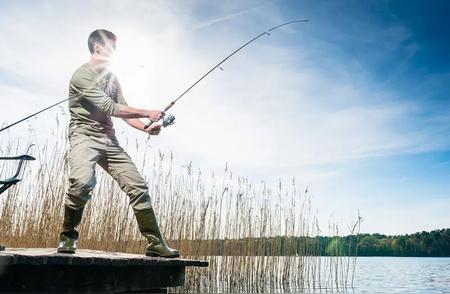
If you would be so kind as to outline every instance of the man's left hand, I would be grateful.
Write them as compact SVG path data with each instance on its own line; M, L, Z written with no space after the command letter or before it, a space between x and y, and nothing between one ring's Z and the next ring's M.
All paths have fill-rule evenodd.
M153 124L149 126L150 127L145 130L148 134L153 135L158 135L160 133L161 129L161 124L157 123L153 123Z

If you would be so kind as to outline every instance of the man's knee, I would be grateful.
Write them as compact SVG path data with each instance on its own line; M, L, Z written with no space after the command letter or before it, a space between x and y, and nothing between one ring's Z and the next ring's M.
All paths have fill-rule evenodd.
M94 176L83 176L78 178L73 177L69 178L69 188L67 192L67 196L65 204L73 209L79 209L85 206L86 202L91 198L91 193L94 187L95 187L96 181Z
M151 208L151 199L148 193L146 193L139 195L134 195L132 198L130 195L130 204L132 208L135 212Z
M123 191L127 194L130 199L130 204L135 211L138 210L147 209L151 207L151 199L148 192L148 186L144 179L140 175L136 173L128 172L121 172L118 176L119 183Z
M84 208L87 202L90 198L90 196L89 194L83 195L72 195L68 193L67 192L67 196L65 199L65 203L64 201L65 206L66 206L74 210L79 210Z
M95 186L96 182L95 176L93 175L82 175L84 176L73 177L73 176L69 178L69 190L70 194L75 194L73 195L82 194L88 194L92 191Z
M115 177L117 180L121 188L125 193L131 197L137 195L148 193L148 186L146 182L138 172L130 171L123 171L116 175Z
M146 184L135 185L131 184L128 190L127 195L129 196L130 200L130 205L132 206L133 210L137 211L151 208L151 199L148 192L148 188Z

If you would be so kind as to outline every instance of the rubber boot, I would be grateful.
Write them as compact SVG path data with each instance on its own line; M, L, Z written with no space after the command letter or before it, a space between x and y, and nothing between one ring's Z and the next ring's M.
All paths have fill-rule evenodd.
M59 243L57 250L58 253L68 253L75 254L77 247L77 241L79 234L75 228L80 224L84 208L79 209L75 210L66 206L65 207L64 219L62 231L60 234L60 238Z
M179 251L171 248L166 245L164 241L160 232L159 228L153 208L150 208L135 212L135 214L141 234L148 240L149 244L145 251L145 255L148 256L160 257L171 258L179 257L180 255Z

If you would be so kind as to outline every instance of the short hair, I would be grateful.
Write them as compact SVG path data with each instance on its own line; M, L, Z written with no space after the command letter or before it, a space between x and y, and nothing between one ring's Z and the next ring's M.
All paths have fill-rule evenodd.
M89 36L88 41L88 47L91 54L94 53L94 45L95 43L99 43L103 45L105 45L105 40L108 39L114 41L118 40L114 33L110 31L103 29L96 29L96 30L92 32Z

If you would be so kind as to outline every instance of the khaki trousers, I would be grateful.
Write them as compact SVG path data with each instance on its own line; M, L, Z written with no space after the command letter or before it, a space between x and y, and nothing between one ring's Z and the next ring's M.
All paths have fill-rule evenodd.
M148 188L147 184L140 174L129 156L120 146L116 138L110 138L105 135L100 137L86 135L81 133L73 133L69 139L70 146L69 161L69 185L65 205L74 210L82 209L91 197L91 193L96 183L95 168L96 162L116 180L123 191L129 196L131 205L135 213L147 209L151 208L151 200L148 192Z

